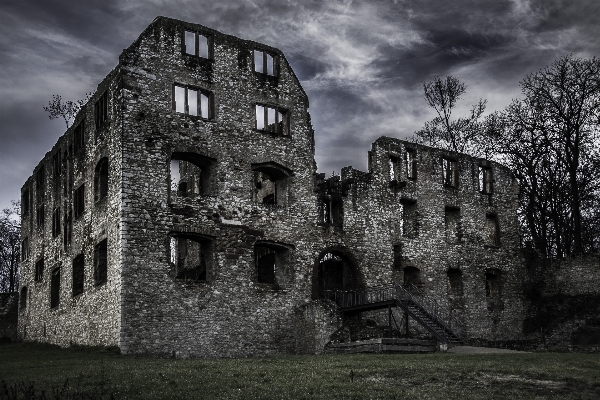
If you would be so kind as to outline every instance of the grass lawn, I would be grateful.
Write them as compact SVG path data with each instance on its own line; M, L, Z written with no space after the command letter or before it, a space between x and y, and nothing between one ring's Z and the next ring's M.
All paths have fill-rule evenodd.
M395 399L423 398L428 399L600 399L600 356L596 354L546 353L462 355L449 353L396 355L356 355L288 356L244 359L190 360L139 358L120 355L113 351L81 348L62 349L48 345L15 343L0 347L0 398L52 399L56 398L71 399L108 398L125 399Z

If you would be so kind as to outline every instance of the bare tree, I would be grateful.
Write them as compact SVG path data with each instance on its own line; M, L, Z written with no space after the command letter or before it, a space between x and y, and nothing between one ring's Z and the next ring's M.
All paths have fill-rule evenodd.
M2 210L0 217L0 292L12 292L17 291L19 278L20 246L20 203L13 201L12 207Z
M458 152L465 152L478 156L483 150L480 145L480 138L482 126L480 119L485 111L487 100L481 100L472 107L469 115L456 119L452 119L452 113L461 97L466 91L467 86L451 75L444 78L435 77L432 82L423 83L425 100L437 113L437 117L430 121L426 122L423 129L415 133L418 142Z
M521 213L526 233L539 252L547 256L567 256L598 250L600 226L599 220L600 168L600 59L581 59L566 55L544 69L529 75L520 83L524 98L513 101L498 118L496 127L487 131L489 141L496 144L496 152L511 167L521 186Z
M62 97L59 95L53 95L52 101L49 101L48 106L43 106L43 108L49 115L49 119L63 118L65 122L68 130L70 123L76 116L79 111L87 102L91 97L92 93L87 93L85 99L74 101L69 100L64 102L62 101Z

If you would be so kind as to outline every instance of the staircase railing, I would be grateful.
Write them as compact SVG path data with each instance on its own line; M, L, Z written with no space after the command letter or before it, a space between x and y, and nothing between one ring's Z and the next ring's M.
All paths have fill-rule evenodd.
M345 291L336 290L322 291L321 298L329 299L337 304L342 308L346 308L383 302L393 300L400 302L407 307L413 304L418 308L425 312L434 323L444 330L446 337L450 333L458 335L461 330L461 325L457 319L452 315L450 311L443 307L436 301L425 294L422 290L411 284L406 288L401 285L392 285L388 286L349 290Z

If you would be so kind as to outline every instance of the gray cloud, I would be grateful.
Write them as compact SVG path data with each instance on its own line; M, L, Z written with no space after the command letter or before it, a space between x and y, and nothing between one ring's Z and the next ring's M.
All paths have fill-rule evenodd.
M586 57L598 55L600 49L599 6L595 0L489 0L485 1L457 0L450 2L443 0L331 0L327 1L247 0L220 2L205 0L151 1L131 0L125 1L7 0L0 11L0 124L0 209L19 196L19 189L34 167L64 131L64 123L48 120L41 107L56 93L68 99L79 99L92 90L118 62L118 56L156 16L163 15L205 25L226 33L272 45L283 50L308 94L316 139L316 156L320 172L338 171L347 164L365 170L371 142L381 135L408 137L434 115L422 98L422 83L437 75L455 75L468 84L468 91L458 111L465 111L480 98L488 98L490 110L501 109L519 94L518 82L528 73L538 70L560 56L570 53Z

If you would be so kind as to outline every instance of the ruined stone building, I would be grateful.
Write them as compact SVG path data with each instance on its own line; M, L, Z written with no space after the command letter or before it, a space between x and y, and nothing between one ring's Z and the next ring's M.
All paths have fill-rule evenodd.
M215 357L320 352L345 322L331 296L339 291L413 285L455 315L463 341L518 339L523 321L521 261L517 223L518 185L507 169L495 163L384 136L373 142L367 172L345 167L339 176L318 175L314 158L314 135L308 111L309 100L283 53L273 47L223 34L200 25L159 17L120 55L117 67L105 78L70 127L32 172L22 188L22 256L18 330L22 340L69 344L118 346L124 354L144 353L183 357ZM377 324L385 324L387 313L370 310L367 314ZM404 314L394 309L395 320Z

